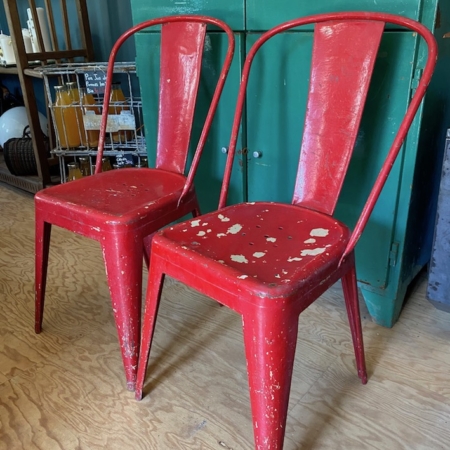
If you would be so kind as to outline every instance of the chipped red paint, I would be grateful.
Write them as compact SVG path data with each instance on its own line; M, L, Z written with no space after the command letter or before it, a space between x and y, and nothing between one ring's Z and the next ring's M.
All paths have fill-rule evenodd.
M328 22L317 24L315 30L314 45L309 98L308 96L307 112L293 202L329 214L333 214L344 179L356 139L375 61L384 26L383 22L354 21L351 25L339 26ZM350 70L345 60L349 50L349 42L351 42L352 63L361 70ZM332 129L323 130L324 123L330 124ZM353 39L363 35L365 39Z
M151 240L151 235L162 227L190 213L198 216L199 208L192 181L232 59L234 48L234 38L231 29L221 21L203 16L173 16L148 21L133 27L119 38L112 50L108 66L98 153L95 175L40 191L35 197L36 223L36 302L35 328L37 333L41 332L43 313L51 225L56 225L99 241L102 247L108 281L125 371L128 389L134 391L139 353L143 255L148 263L148 256L144 251L144 245ZM106 126L114 63L117 52L125 40L140 30L162 24L160 110L157 152L157 163L154 169L130 168L100 173ZM188 178L184 173L199 81L205 34L207 24L222 28L228 36L228 49Z
M263 34L250 50L244 64L221 195L219 211L192 220L159 232L153 240L136 391L136 398L140 400L164 275L169 275L238 312L242 315L256 450L282 450L300 313L333 284L341 278L354 347L358 375L363 383L367 383L353 250L393 163L430 80L436 60L436 44L431 33L419 23L402 17L385 14L357 12L325 14L307 17L284 23ZM313 51L311 83L303 144L303 150L292 205L259 202L225 206L251 63L258 49L270 38L280 32L317 21ZM423 37L428 45L428 60L421 80L359 222L353 233L343 224L331 217L354 144L377 49L386 21L409 28ZM207 229L213 230L200 235L199 231Z
M196 227L191 226L192 221L165 231L164 237L175 243L179 248L177 252L193 252L192 258L205 258L209 261L224 260L225 267L221 268L231 280L247 275L246 283L252 284L254 288L261 285L259 290L267 296L279 297L285 289L291 289L289 284L305 281L305 274L314 273L324 278L328 275L322 271L332 269L323 263L330 258L337 260L344 250L350 235L348 228L335 219L317 212L292 205L259 202L252 204L247 203L222 209L220 214L212 213L204 215L201 221L195 220ZM326 236L316 238L315 243L304 243L317 228L325 228L328 232ZM304 250L314 250L318 248L324 248L322 257L300 256ZM232 257L242 255L249 263L241 263ZM299 258L298 264L292 264L292 258ZM254 221L260 215L263 220ZM214 230L207 234L206 229ZM284 219L290 217L289 223ZM204 229L204 234L198 235ZM238 228L238 233L233 231Z

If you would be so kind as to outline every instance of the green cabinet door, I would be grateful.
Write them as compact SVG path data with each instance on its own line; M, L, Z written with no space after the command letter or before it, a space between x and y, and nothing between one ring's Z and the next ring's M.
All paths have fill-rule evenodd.
M202 157L195 180L197 191L202 212L210 211L217 208L221 184L227 155L222 150L228 147L231 129L231 112L234 108L240 79L241 57L241 38L238 33L235 37L237 51L230 70ZM156 152L159 82L160 34L156 33L141 32L136 35L137 73L139 79L143 101L143 114L148 155L150 164L154 164ZM204 58L199 88L198 98L191 141L190 152L191 157L195 150L220 71L220 65L225 56L227 48L227 38L224 33L212 32L207 34L205 42ZM238 202L243 200L243 189L244 166L240 157L236 158L232 176L229 201ZM242 149L242 143L237 147Z
M307 91L310 67L306 62L310 60L312 45L312 32L295 32L277 36L264 45L255 60L249 86L247 105L248 191L249 201L266 199L291 202L300 150ZM388 32L383 38L374 73L374 88L369 91L366 109L350 169L339 200L336 216L352 228L359 215L406 109L409 98L414 65L413 60L417 39L411 32ZM394 167L357 249L358 278L361 284L373 289L385 289L388 282L389 270L389 258L396 213L399 186L404 155L408 150L407 144ZM248 34L249 46L258 38L259 34ZM410 132L417 134L417 129Z
M194 14L211 16L223 20L234 30L240 31L245 29L245 0L226 0L222 1L200 0L131 0L133 23L136 24L149 19L164 16L186 14Z
M291 202L298 162L304 119L304 107L308 90L307 80L310 75L310 66L305 62L310 60L312 49L312 32L286 33L274 37L264 44L256 56L253 63L248 86L247 99L248 201L261 200ZM253 33L247 35L247 46L249 49L261 34Z

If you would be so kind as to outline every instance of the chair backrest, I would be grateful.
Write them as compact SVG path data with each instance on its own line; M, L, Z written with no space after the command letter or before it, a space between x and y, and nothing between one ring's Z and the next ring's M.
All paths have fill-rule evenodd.
M356 12L345 12L308 16L280 24L263 34L251 48L245 60L232 131L219 208L225 207L233 161L251 65L256 53L267 40L280 33L304 25L315 24L311 73L304 129L296 180L292 203L304 206L331 215L334 211L344 180L355 143L379 46L386 22L407 28L421 35L428 47L427 62L418 86L412 99L354 231L348 252L352 250L364 227L380 193L430 81L437 58L437 47L434 37L428 29L416 21L392 14Z
M228 48L198 143L191 165L185 192L191 186L222 90L231 64L234 51L234 38L232 30L222 21L205 16L185 15L163 17L138 24L123 34L114 45L109 59L105 89L102 120L100 130L96 169L96 174L101 170L100 163L104 146L107 118L114 65L116 55L122 44L131 36L144 29L161 25L160 79L159 94L159 107L156 168L181 173L185 172L200 77L204 45L207 25L213 25L225 31L228 37Z

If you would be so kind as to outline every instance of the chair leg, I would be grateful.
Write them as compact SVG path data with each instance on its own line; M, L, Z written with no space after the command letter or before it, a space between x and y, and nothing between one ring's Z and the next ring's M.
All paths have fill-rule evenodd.
M200 207L198 201L199 200L195 200L195 207L192 212L192 215L194 218L201 215L201 212Z
M244 341L246 354L255 441L255 449L260 450L282 450L283 446L291 383L298 329L298 316L287 308L285 311L268 309L257 309L244 315L243 320Z
M150 254L151 250L151 246L152 240L155 234L156 233L152 233L144 238L144 261L146 265L147 269L149 269Z
M46 222L37 217L36 216L35 225L35 332L40 333L42 329L43 316L45 296L48 262L51 231L51 224Z
M355 354L358 375L364 385L367 383L367 373L366 369L364 351L362 331L358 295L355 267L353 263L351 268L342 279L342 283L344 295L352 337Z
M102 241L102 248L110 294L112 303L126 377L128 390L134 391L135 387L140 338L140 324L142 289L143 242L132 234L127 235L119 234Z
M135 394L136 400L141 400L143 393L143 387L149 356L152 341L155 327L158 309L159 305L165 276L158 266L157 258L153 257L152 259L149 273L144 316L141 337L141 343Z

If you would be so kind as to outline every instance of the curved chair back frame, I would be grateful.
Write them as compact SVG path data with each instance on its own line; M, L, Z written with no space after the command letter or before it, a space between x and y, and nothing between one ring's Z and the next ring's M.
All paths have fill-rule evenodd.
M226 167L219 204L219 209L225 207L227 198L232 168L250 71L255 56L262 45L275 35L297 27L315 23L320 24L336 21L373 21L383 25L389 23L407 28L418 33L425 40L428 50L427 62L417 88L412 98L389 151L384 164L377 178L346 248L342 260L352 252L362 233L403 143L409 128L419 107L432 76L437 58L437 44L432 34L425 26L414 20L392 14L357 12L343 12L341 13L318 14L289 21L281 24L264 33L255 43L247 56L243 69L241 85L239 91L235 115L233 123ZM315 176L308 184L304 184L298 177L293 199L293 204L301 203L306 196L311 197L317 194L316 204L324 201L323 195L332 196L331 205L325 212L332 215L343 182L349 158L346 158L346 167L339 175L341 179L334 190L327 189L325 193L321 187L325 184L321 176ZM307 130L311 118L309 109L305 122L305 130ZM299 175L302 171L302 160L299 167ZM348 148L349 153L350 155L353 148Z

